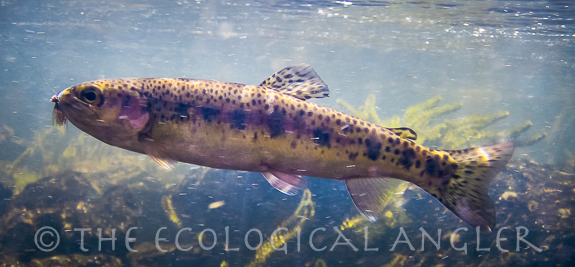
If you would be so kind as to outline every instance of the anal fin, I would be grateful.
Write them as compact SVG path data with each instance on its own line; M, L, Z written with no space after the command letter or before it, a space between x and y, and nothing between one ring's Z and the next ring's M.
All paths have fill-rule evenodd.
M306 182L301 176L297 175L286 174L284 173L272 170L267 171L262 173L265 179L276 189L285 194L289 195L293 195L297 194L298 190L302 189L302 190L306 188Z
M347 179L345 180L348 190L355 205L363 216L367 218L370 221L374 222L381 216L385 207L388 203L389 197L394 193L396 188L402 183L402 181L389 178L357 178L353 179Z

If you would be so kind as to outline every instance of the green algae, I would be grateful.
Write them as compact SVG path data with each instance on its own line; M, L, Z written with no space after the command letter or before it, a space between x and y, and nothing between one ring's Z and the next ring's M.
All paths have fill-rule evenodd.
M524 139L518 138L530 128L533 122L525 121L510 128L500 131L485 130L485 128L508 116L509 111L500 111L483 115L472 115L452 120L446 118L442 123L432 124L442 116L456 111L462 107L464 103L456 102L440 105L441 96L436 96L407 108L402 117L396 115L391 118L381 120L376 111L375 95L369 95L363 105L356 109L344 100L338 98L336 102L344 107L353 115L381 126L393 128L398 127L408 127L414 130L418 136L416 143L429 146L435 146L444 149L456 149L507 141L513 141L518 146L530 146L545 138L546 133L540 133Z

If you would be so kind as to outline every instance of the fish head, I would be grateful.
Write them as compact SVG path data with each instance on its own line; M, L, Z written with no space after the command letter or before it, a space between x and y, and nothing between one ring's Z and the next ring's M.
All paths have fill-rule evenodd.
M56 125L63 125L68 121L81 130L108 144L132 150L140 145L136 145L139 133L146 128L149 118L147 102L137 91L122 87L123 80L100 80L98 81L88 82L67 88L51 98L51 102L55 103L54 112L54 121Z

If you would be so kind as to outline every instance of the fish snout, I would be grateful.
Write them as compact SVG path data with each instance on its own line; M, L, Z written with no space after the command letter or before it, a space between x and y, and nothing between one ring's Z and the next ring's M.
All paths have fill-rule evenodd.
M63 90L56 95L53 95L50 99L50 101L56 104L64 104L66 103L71 104L72 99L73 97L73 95L70 89L67 89Z

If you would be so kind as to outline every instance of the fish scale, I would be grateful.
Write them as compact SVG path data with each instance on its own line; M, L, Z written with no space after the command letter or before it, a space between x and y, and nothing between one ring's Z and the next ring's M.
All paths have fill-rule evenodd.
M68 119L80 129L109 144L148 155L164 168L171 168L177 161L217 168L261 172L274 188L291 195L306 186L302 176L344 180L357 207L368 219L375 220L380 216L390 189L396 185L398 179L410 182L426 190L465 221L484 230L490 230L495 225L495 214L486 192L490 180L505 166L513 151L513 145L509 143L498 144L493 146L449 151L433 150L414 143L417 134L409 128L385 128L337 111L305 100L329 96L329 90L313 69L305 63L284 68L257 86L207 80L159 78L115 79L89 82L71 87L54 96L56 121L61 123Z

